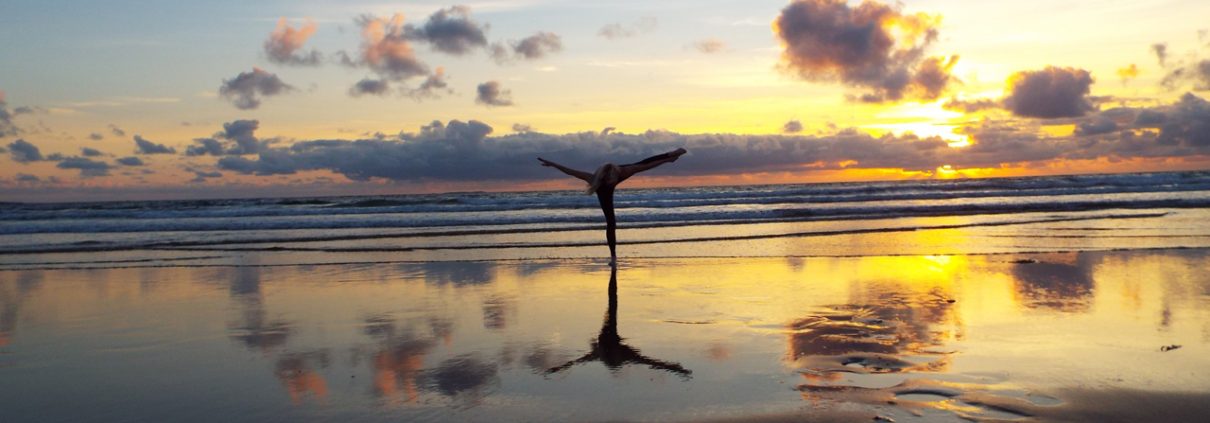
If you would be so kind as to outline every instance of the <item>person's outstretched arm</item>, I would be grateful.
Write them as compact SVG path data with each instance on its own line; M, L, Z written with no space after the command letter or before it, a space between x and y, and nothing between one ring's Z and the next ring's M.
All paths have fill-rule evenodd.
M546 167L553 167L568 175L578 178L587 182L594 176L590 173L570 168L542 158L538 158L542 165Z
M621 166L622 174L619 180L624 180L640 172L648 170L659 166L663 164L676 161L679 157L687 152L684 148L678 148L677 150L650 157L636 163Z

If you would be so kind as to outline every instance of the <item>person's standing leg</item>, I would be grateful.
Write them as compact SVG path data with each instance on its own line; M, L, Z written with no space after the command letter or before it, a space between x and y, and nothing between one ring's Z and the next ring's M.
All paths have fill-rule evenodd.
M597 192L599 202L606 220L606 236L611 258L611 265L616 264L617 257L616 252L616 221L613 204L613 191L612 187L601 187Z

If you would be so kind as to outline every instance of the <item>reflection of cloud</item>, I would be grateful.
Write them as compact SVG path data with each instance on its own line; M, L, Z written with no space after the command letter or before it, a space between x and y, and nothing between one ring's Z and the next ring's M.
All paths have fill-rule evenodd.
M393 403L402 400L410 403L416 401L419 397L420 380L424 364L425 357L435 345L431 337L422 336L410 327L400 328L395 321L386 316L373 316L365 319L364 332L381 343L380 349L373 353L372 363L374 374L373 386L375 394Z
M483 397L486 389L499 382L497 367L492 363L486 362L476 355L468 354L446 359L434 369L426 370L424 376L427 386L446 396L462 398L473 402Z
M491 281L494 264L490 262L428 262L423 264L418 264L426 283L438 285L452 284L457 285L474 285L485 284Z
M511 301L497 296L493 296L484 300L482 307L483 322L484 328L494 330L501 330L506 328L508 324L509 315L512 314L513 305Z
M275 367L275 375L286 389L292 403L297 404L302 403L303 399L309 396L321 401L327 397L328 389L325 378L314 369L318 368L327 368L330 362L326 350L308 354L287 354L278 358Z
M229 292L233 300L237 302L241 308L239 321L228 324L229 337L251 349L266 351L285 344L291 333L291 325L287 322L282 320L269 318L268 313L263 303L260 285L261 281L260 268L253 266L242 266L234 269L229 280Z
M4 275L0 275L0 348L12 342L21 316L21 307L42 284L44 277L43 271L37 270L15 272L4 272ZM15 280L9 281L7 276L16 275Z
M1030 308L1044 308L1067 312L1087 312L1091 306L1095 283L1091 275L1091 267L1087 261L1086 255L1080 254L1072 264L1048 262L1015 264L1012 270L1016 282L1014 286L1017 294L1021 297L1021 303Z

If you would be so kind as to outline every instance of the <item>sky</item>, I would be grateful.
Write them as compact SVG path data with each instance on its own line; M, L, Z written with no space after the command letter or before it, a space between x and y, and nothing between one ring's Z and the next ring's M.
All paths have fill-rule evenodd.
M6 0L0 11L0 201L57 201L379 194L480 190L578 189L578 182L537 164L537 156L589 171L606 162L626 163L683 146L690 151L683 159L627 183L633 186L790 183L1210 169L1210 1L971 1L628 1L498 0L458 2L254 1Z

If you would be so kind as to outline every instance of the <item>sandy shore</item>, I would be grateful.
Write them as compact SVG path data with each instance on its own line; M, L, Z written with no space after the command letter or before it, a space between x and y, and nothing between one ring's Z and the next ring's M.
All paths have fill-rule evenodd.
M525 260L341 265L153 267L2 271L0 279L0 421L154 420L197 421L329 420L386 421L874 421L877 417L897 421L1197 421L1210 419L1210 281L1203 270L1209 251L1189 249L1020 255L954 255L828 258L627 259L615 274L597 260Z

